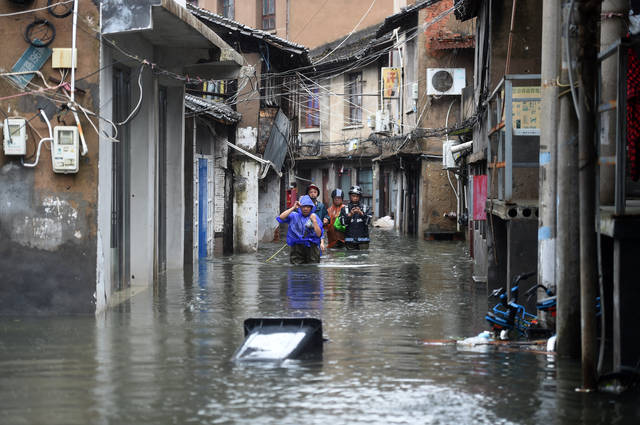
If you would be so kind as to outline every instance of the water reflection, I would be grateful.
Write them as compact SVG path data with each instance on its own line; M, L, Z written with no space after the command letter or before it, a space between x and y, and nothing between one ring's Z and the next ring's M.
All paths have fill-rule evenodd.
M637 423L640 407L637 395L621 396L576 394L581 376L576 363L565 361L549 362L546 356L527 353L489 351L485 353L458 351L455 346L424 346L422 340L462 337L476 334L485 328L483 315L487 308L485 288L471 281L471 268L462 243L424 242L374 230L371 249L364 253L330 252L319 266L290 267L286 254L264 263L280 246L266 246L256 255L242 255L198 263L194 269L167 273L153 291L144 292L100 318L0 318L0 406L3 424L113 424L258 423L262 424L457 423L521 423L526 424ZM329 340L320 359L311 362L289 361L275 365L234 365L230 358L243 340L243 319L259 317L319 317Z

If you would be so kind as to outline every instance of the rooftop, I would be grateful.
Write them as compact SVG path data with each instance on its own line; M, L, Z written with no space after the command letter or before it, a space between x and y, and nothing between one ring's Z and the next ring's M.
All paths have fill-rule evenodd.
M224 124L234 124L240 121L242 116L241 114L235 111L229 106L221 102L210 101L190 94L185 94L185 109L189 111L194 115L198 115L205 114Z

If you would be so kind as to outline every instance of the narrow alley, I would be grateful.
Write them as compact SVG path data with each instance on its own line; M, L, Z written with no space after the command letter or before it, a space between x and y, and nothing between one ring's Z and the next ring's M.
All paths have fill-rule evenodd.
M269 263L264 263L281 245L266 244L256 253L200 261L193 272L170 272L152 289L144 291L99 317L0 318L0 368L0 395L4 424L104 424L213 423L290 424L457 423L462 424L553 423L622 423L639 415L635 395L616 397L599 394L587 400L573 390L580 384L579 364L568 360L557 364L554 356L481 348L468 351L452 345L424 345L423 340L465 337L487 328L482 318L487 306L485 287L471 281L472 267L463 242L422 241L375 228L369 253L332 252L317 266L290 266L285 251ZM326 341L321 359L316 361L254 364L233 363L230 358L243 339L242 322L246 317L316 317L322 319Z

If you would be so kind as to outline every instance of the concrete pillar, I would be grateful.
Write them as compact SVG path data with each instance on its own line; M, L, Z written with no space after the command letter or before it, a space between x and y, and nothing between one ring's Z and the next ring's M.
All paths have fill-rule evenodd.
M557 154L558 79L560 68L560 34L561 26L560 21L561 13L560 2L553 0L543 0L541 72L541 91L542 99L539 167L539 217L538 240L538 282L547 287L555 287L556 283L555 274L556 231L556 188Z
M580 351L579 265L579 250L578 167L578 125L571 95L561 97L559 106L557 180L557 240L556 245L557 313L557 351L559 355L578 358ZM569 85L568 64L563 60L560 83ZM564 10L566 16L568 8Z
M601 14L600 48L603 50L627 33L627 26L625 18L628 14L629 6L628 0L603 0ZM601 114L600 157L615 157L616 151L615 141L616 129L616 111L612 110ZM617 70L618 64L615 58L611 58L602 62L602 79L601 94L602 104L616 99L617 91ZM601 165L600 170L600 203L605 206L614 204L615 169L614 165Z
M525 219L523 220L511 220L507 222L507 277L509 284L508 291L512 290L510 284L514 277L520 274L535 271L537 264L537 222L534 220ZM519 303L527 306L527 311L531 312L535 311L535 300L533 297L528 303L523 294L537 282L534 277L521 282L519 286L520 290L520 294Z
M488 264L487 269L487 293L489 294L495 289L502 287L507 287L507 266L508 262L507 245L507 225L506 221L501 219L495 215L489 215L488 230L488 238L487 242L488 248L487 252L488 256L487 260ZM489 305L495 305L495 300L489 300Z
M233 189L234 193L233 206L234 252L254 252L258 250L259 198L258 178L260 170L260 163L240 153L235 152L232 162L232 166L234 173ZM246 150L255 152L257 144L257 129L250 127L237 129L236 144Z

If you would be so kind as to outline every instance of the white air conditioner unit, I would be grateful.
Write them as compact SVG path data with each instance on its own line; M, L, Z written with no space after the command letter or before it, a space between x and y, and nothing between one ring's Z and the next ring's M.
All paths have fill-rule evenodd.
M465 72L465 68L427 68L427 95L461 95L463 89L466 85Z
M375 127L375 132L391 132L391 126L389 112L388 110L376 110Z

